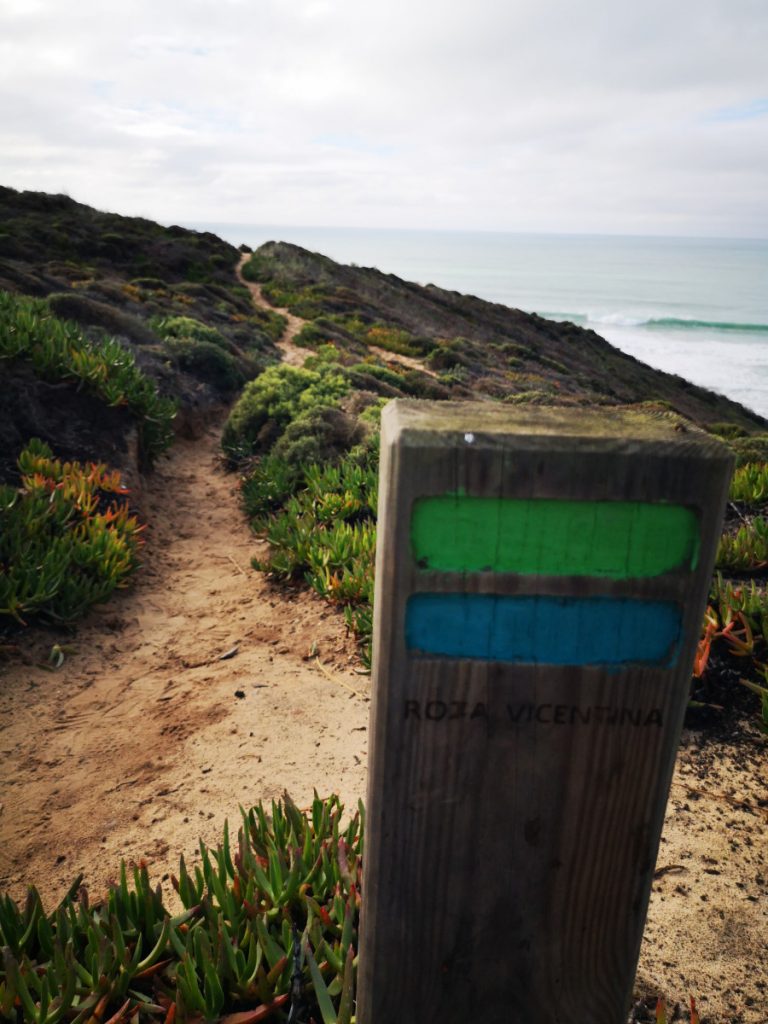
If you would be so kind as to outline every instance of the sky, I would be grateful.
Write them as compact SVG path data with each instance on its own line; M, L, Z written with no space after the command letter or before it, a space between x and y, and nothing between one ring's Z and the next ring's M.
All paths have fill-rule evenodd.
M65 194L99 208L171 222L551 232L768 237L768 1L752 0L410 0L80 0L0 0L0 185Z

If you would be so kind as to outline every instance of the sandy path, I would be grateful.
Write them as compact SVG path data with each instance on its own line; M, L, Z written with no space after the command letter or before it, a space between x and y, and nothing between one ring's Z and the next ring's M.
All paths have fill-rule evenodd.
M437 380L438 374L430 369L419 359L386 350L374 345L368 345L369 352L375 355L386 364L396 364L408 369L417 370Z
M250 258L251 253L243 253L237 268L238 281L248 289L255 304L260 307L283 315L288 322L283 338L276 344L283 354L283 361L294 366L302 366L308 356L313 354L311 350L296 346L293 340L308 321L293 314L286 308L272 306L264 297L260 285L249 281L242 275L242 268ZM436 372L426 367L421 360L385 350L375 345L368 345L368 351L379 358L384 364L398 365L404 368L419 371L435 379L439 376Z
M142 504L149 529L138 584L82 623L75 637L77 650L56 673L45 672L33 663L44 659L54 637L38 636L34 647L25 642L28 663L6 664L0 689L0 889L20 897L33 880L49 900L62 892L77 873L85 872L92 892L101 891L122 857L152 861L154 878L176 868L180 852L194 853L198 836L216 841L225 817L236 818L239 805L276 797L286 788L301 802L311 799L313 786L355 802L364 790L368 678L355 673L342 619L320 600L306 593L278 594L249 564L258 547L238 506L236 476L224 472L217 461L219 428L211 428L200 441L180 441L147 481ZM313 643L333 681L307 655ZM225 661L219 658L236 646L239 653ZM355 698L342 682L362 695Z
M281 314L287 321L286 328L282 337L276 344L282 355L282 361L293 366L301 367L308 356L313 355L312 350L297 346L294 342L296 336L306 324L306 320L295 315L285 308L274 307L263 296L260 285L246 279L242 273L243 266L250 259L251 253L243 253L236 271L239 283L248 289L255 304L263 309Z

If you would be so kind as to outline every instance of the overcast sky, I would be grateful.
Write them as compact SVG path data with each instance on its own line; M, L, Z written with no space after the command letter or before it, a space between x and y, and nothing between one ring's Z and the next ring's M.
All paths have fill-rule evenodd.
M256 224L742 236L768 237L768 0L332 0L43 0L0 0L0 184L63 193L100 208L173 222L225 221Z

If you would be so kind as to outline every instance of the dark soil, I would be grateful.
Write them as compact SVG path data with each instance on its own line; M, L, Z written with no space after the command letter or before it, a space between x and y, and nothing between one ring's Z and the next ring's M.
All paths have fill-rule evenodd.
M0 407L0 483L16 483L18 479L16 460L18 454L30 438L36 437L50 445L63 460L106 461L112 467L135 472L138 468L136 464L135 439L131 415L125 409L107 407L97 398L66 383L52 383L38 379L30 369L20 364L4 381L4 399Z

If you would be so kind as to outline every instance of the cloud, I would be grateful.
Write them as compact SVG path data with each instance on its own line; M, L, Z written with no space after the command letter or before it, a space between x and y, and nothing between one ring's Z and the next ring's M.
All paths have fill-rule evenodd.
M48 0L4 2L0 56L0 181L17 187L62 190L94 205L169 221L223 220L236 222L525 230L768 235L768 164L763 121L768 85L762 43L768 31L768 7L760 0L649 0L643 5L597 0L475 0L473 6L369 0L165 0L124 0L119 9L90 0L68 8Z

